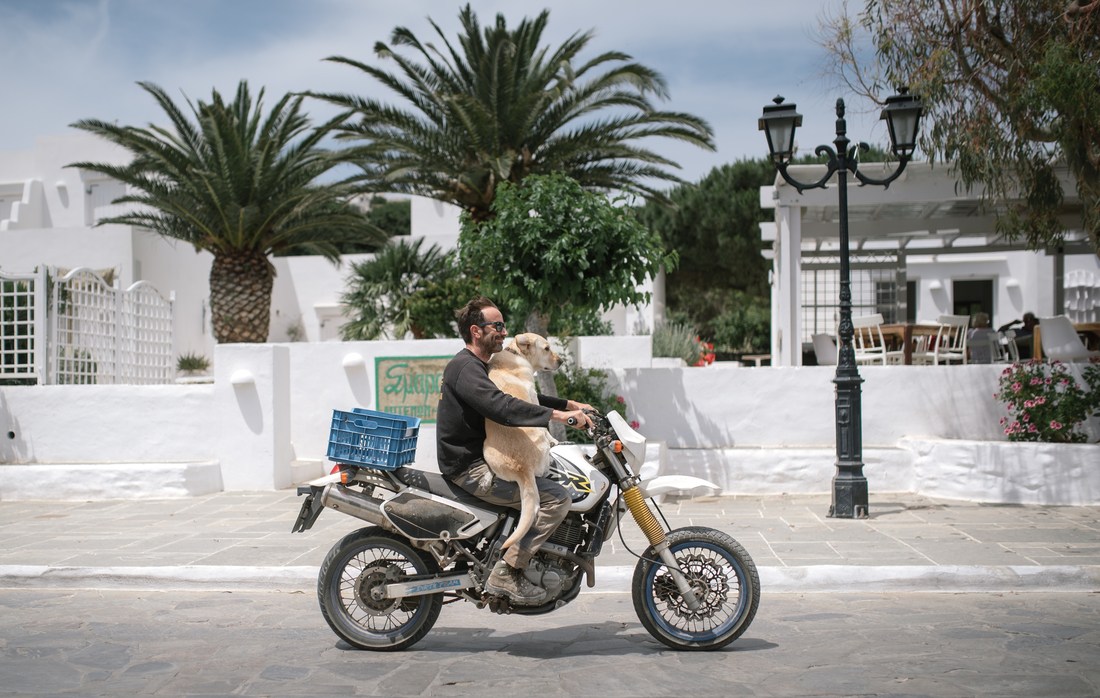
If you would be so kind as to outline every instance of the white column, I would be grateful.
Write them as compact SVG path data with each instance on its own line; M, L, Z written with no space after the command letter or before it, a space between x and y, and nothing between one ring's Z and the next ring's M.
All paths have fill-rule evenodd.
M801 207L778 205L776 209L776 250L775 265L777 278L773 287L773 308L778 307L778 322L773 322L772 335L772 366L801 366L801 303L800 292L801 270Z
M215 402L220 430L217 450L225 490L268 490L291 486L290 396L289 347L266 344L217 345L215 352Z

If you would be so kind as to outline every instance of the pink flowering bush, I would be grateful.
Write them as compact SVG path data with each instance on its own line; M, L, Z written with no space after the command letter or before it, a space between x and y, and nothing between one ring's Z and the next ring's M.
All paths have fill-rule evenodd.
M1080 427L1089 417L1100 413L1100 365L1088 365L1083 371L1084 385L1079 384L1063 362L1033 360L1011 365L1002 372L999 382L999 392L994 394L1006 407L1009 416L1001 418L1000 422L1008 439L1014 441L1066 443L1085 442L1087 437Z

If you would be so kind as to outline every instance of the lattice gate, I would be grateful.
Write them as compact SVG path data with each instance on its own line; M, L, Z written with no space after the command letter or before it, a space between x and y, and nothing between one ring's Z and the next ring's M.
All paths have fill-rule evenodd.
M47 372L47 276L44 268L31 273L11 273L0 271L0 379L10 382L43 383Z
M53 290L51 373L52 382L60 384L156 384L173 382L174 374L172 323L172 299L164 299L147 281L137 282L123 292L113 287L91 269L79 268L69 272L55 283Z

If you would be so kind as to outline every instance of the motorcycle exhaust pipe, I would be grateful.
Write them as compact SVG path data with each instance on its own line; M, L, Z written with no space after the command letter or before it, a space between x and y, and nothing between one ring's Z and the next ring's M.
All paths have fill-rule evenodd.
M320 496L321 502L324 506L355 517L388 529L390 525L381 510L379 501L366 495L350 490L342 485L331 483L325 487Z

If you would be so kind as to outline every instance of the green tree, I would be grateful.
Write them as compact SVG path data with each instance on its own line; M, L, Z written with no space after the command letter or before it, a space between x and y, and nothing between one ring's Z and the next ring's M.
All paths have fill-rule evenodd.
M766 160L745 161L716 167L696 184L677 187L668 194L674 206L647 204L640 212L640 219L660 236L665 247L676 251L680 262L677 269L667 272L665 283L666 296L670 317L680 319L697 329L701 336L714 340L719 351L745 351L745 343L761 349L769 340L760 341L759 313L742 306L771 306L767 276L770 263L763 258L759 226L767 214L759 207L759 187L772 183L776 177L774 167ZM765 311L763 332L766 336L770 315ZM746 313L752 314L753 321L746 320Z
M193 121L158 86L145 82L139 83L165 112L172 126L139 128L90 119L74 122L73 127L94 133L130 151L134 157L126 166L82 161L69 166L102 173L129 185L129 193L114 202L139 204L128 212L98 221L98 225L118 223L146 228L160 235L189 243L214 255L209 278L213 328L217 342L264 342L268 336L274 268L267 257L276 254L298 253L319 254L338 262L337 242L352 240L381 244L385 238L348 199L352 191L348 182L317 183L317 179L339 163L319 143L334 127L335 121L311 129L300 97L284 96L264 115L262 89L254 102L245 81L240 82L232 102L226 102L215 89L210 102L188 103Z
M630 207L617 206L603 196L583 189L579 183L562 174L528 176L521 185L505 183L498 189L491 219L478 223L464 213L460 235L460 253L466 267L479 270L482 289L497 301L526 311L525 328L547 336L552 316L563 311L583 314L597 312L617 304L647 303L651 295L636 288L657 275L661 268L675 263L675 256L665 253L658 236L641 224Z
M391 200L379 195L370 195L366 201L358 200L358 205L365 208L365 214L368 222L391 238L397 236L409 236L411 232L411 202L407 199ZM356 254L374 252L380 248L376 240L371 240L345 242L338 245L340 254Z
M464 301L456 301L466 290L473 296L473 283L464 281L464 276L457 265L455 252L444 252L435 244L422 251L423 238L410 242L404 239L393 239L373 259L354 264L347 291L342 295L342 302L351 309L353 319L341 328L344 340L373 340L387 335L399 339L410 333L417 339L432 337L457 335L452 309Z
M375 195L370 200L370 207L367 213L368 220L390 236L407 236L411 234L411 203L409 199L389 200L381 196Z
M1100 69L1100 3L1063 0L868 0L855 24L844 13L824 20L822 42L831 55L833 71L854 91L868 97L887 94L894 85L906 84L924 99L926 114L921 146L930 156L951 162L965 185L984 185L988 199L999 208L998 230L1014 238L1023 238L1035 249L1060 242L1067 228L1061 216L1066 193L1059 175L1068 169L1084 208L1074 227L1083 226L1100 254ZM861 36L869 36L873 56L862 50Z
M412 107L406 110L376 100L348 94L314 94L354 113L338 137L357 143L347 155L363 169L364 189L417 194L459 205L477 222L489 216L497 187L504 182L519 183L527 175L563 172L590 189L632 193L660 199L663 195L651 183L681 181L667 169L678 165L645 146L655 139L672 138L713 150L711 128L702 120L692 115L655 109L652 98L668 99L666 83L660 75L614 50L581 60L592 38L592 32L576 33L556 48L540 45L550 12L543 10L535 20L525 19L512 31L499 13L494 24L483 29L468 4L460 13L462 30L456 47L433 20L428 21L443 44L422 43L408 28L395 28L389 45L379 42L375 46L376 57L396 63L394 73L344 56L327 59L357 68L394 92ZM398 52L407 48L411 57Z

